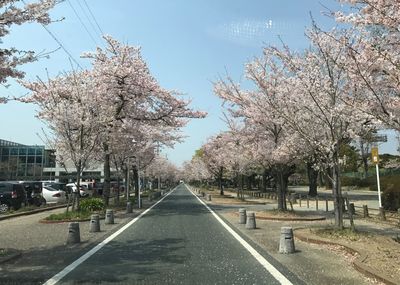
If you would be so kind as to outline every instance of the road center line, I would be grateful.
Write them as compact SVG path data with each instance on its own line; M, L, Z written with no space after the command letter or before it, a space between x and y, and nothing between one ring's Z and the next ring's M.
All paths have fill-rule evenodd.
M212 209L193 192L188 185L185 185L191 193L193 195L200 201L217 220L236 240L238 240L241 245L264 267L280 284L287 285L294 285L289 280L270 263L238 234L219 217Z
M93 255L103 247L123 232L142 217L146 214L153 208L161 202L174 191L177 187L170 191L170 192L157 202L138 216L117 231L101 242L89 251L73 262L58 273L42 284L44 285L53 285L59 282L60 280Z

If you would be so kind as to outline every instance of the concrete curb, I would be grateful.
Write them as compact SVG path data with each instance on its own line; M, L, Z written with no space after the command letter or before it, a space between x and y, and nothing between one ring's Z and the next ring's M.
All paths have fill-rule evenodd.
M343 247L347 251L353 254L356 253L360 255L354 260L352 264L356 270L365 275L376 279L379 281L389 285L398 285L399 283L395 280L390 277L378 272L372 268L363 263L368 257L365 253L362 253L355 249L347 245L343 244L339 242L335 242L323 239L309 238L311 237L304 236L295 231L305 228L298 228L294 230L294 236L298 239L304 242L317 244L324 245L334 245Z
M56 206L48 207L45 208L41 208L29 211L13 214L2 216L0 216L0 221L9 219L17 217L30 215L43 212L52 210L66 207L66 205L60 205Z
M0 256L0 264L2 264L6 262L11 261L22 256L22 252L18 250L14 249L4 249L8 251L7 252L4 256Z
M312 217L298 217L294 218L286 217L263 217L257 216L257 212L255 212L256 214L256 219L264 220L279 221L319 221L326 220L326 217L322 216ZM236 212L234 214L238 216L240 214Z

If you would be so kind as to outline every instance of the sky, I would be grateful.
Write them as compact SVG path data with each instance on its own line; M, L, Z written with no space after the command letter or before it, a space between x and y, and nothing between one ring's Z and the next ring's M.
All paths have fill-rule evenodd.
M334 21L326 15L327 11L340 9L339 3L333 0L197 0L70 0L66 0L54 8L50 13L54 22L45 28L36 23L13 26L10 33L0 44L4 46L45 53L50 53L49 58L44 58L19 68L26 72L26 80L35 80L39 77L45 79L76 67L91 68L88 60L79 57L83 52L95 50L96 46L105 46L100 34L110 35L118 40L131 45L141 46L143 56L153 74L164 88L178 90L191 100L191 108L208 112L207 118L190 122L183 130L186 137L184 142L176 145L174 149L166 149L162 151L172 161L179 165L186 160L190 160L196 150L211 136L226 129L221 106L222 102L213 94L213 82L228 75L247 86L247 82L243 77L244 65L255 57L262 55L262 47L269 45L279 45L283 42L298 51L310 46L304 35L305 31L311 24L311 15L318 25L325 29L330 29L336 25ZM46 126L35 117L36 111L34 105L12 102L7 104L0 104L0 138L28 145L34 144L43 145L42 134ZM26 95L27 91L11 79L8 88L0 87L1 95L16 96ZM380 152L396 153L397 143L394 132L388 132L389 142L381 145Z

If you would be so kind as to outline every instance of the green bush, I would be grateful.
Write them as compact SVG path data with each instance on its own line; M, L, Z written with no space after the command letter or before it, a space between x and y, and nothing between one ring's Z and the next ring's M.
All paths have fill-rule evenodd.
M395 185L391 184L384 186L386 187L382 195L382 203L383 207L387 210L396 211L400 208L400 190L399 186L396 187Z
M100 198L89 198L87 199L82 199L80 203L80 209L83 211L93 212L94 211L100 211L104 209L105 208L105 204L103 200Z

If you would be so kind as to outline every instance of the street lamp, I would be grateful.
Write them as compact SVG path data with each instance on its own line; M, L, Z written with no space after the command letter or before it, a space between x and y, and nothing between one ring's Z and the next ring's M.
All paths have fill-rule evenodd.
M138 208L140 209L142 207L141 198L141 191L140 174L140 164L139 155L136 155L137 166L138 178ZM137 146L137 141L134 139L132 139L132 143L136 146ZM137 149L136 152L138 152Z

